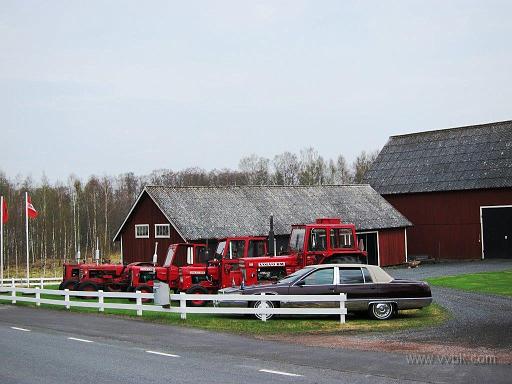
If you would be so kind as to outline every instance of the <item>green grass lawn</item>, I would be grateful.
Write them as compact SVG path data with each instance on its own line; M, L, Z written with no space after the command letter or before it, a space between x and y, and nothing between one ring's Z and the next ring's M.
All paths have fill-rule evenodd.
M349 315L345 324L339 324L339 317L316 316L302 317L282 316L265 322L247 317L230 315L192 314L187 314L187 319L183 321L178 313L144 312L142 317L137 317L134 310L110 309L105 309L104 315L114 315L140 319L165 324L198 328L208 330L250 335L309 334L335 333L339 334L348 333L384 331L390 331L439 325L450 317L448 312L438 304L433 304L428 307L418 310L401 311L395 318L385 321L370 320L366 314ZM71 307L71 312L78 312L99 313L97 308L87 308ZM62 306L41 304L41 307L59 310L67 310ZM105 302L130 303L127 299L106 299ZM63 297L48 295L40 295L44 298L63 300ZM36 304L19 302L15 305L34 306ZM72 302L83 298L71 298ZM1 303L10 304L9 300ZM92 302L98 299L88 299ZM178 305L174 302L173 307Z
M508 296L512 296L512 270L505 270L507 271L493 272L486 272L470 274L447 276L432 278L425 280L431 285L451 288L469 291L500 295Z

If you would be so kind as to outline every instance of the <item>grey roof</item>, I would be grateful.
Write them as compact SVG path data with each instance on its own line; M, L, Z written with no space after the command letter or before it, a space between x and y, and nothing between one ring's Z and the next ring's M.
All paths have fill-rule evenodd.
M276 235L289 235L292 224L309 223L320 217L339 217L345 222L353 222L359 230L366 230L403 227L412 225L369 185L351 185L349 186L295 186L291 187L275 186L194 187L145 186L145 190L186 240L193 240L248 235L268 235L269 215L274 214L274 230Z
M396 194L426 192L497 188L512 187L512 121L505 121L480 125L416 133L391 137L365 176L365 182L369 184L381 194Z

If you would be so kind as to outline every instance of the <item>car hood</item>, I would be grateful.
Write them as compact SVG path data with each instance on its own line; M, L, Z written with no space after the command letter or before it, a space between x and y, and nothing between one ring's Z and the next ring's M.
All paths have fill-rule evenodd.
M281 283L270 283L268 284L261 284L257 285L247 286L243 288L237 287L226 288L219 290L219 293L224 294L257 294L261 292L265 292L270 290L289 286L288 283L279 284Z

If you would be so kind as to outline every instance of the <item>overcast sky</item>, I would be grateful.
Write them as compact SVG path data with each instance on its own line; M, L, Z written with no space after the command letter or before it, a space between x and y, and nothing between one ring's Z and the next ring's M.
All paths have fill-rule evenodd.
M342 154L351 162L360 151L382 148L389 135L512 119L512 2L506 1L242 1L0 1L0 170L12 177L18 174L39 179L43 172L52 180L65 180L71 172L83 177L132 171L141 175L160 168L180 169L195 166L206 168L236 168L241 157L254 153L271 158L284 151L296 152L311 145L327 158Z

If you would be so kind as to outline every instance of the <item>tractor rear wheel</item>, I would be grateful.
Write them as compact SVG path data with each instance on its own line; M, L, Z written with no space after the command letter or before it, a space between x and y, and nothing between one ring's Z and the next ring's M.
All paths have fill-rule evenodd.
M142 293L153 293L153 289L151 286L143 284L144 285L140 285L135 288L135 291L139 291ZM147 298L143 298L142 301L142 303L147 303L151 301L151 299Z
M92 292L94 291L98 291L99 288L98 285L90 281L86 281L81 283L77 287L79 291L88 291ZM92 299L96 297L97 296L83 296L84 299Z
M77 280L69 279L60 283L59 288L59 290L63 290L67 289L72 290L76 290L79 283Z
M204 287L198 285L194 286L193 286L186 291L186 294L209 294L208 290ZM204 300L189 300L190 306L197 307L204 306L206 305L208 301Z
M114 283L115 284L110 284L105 287L105 290L108 292L123 292L124 290L122 285Z

